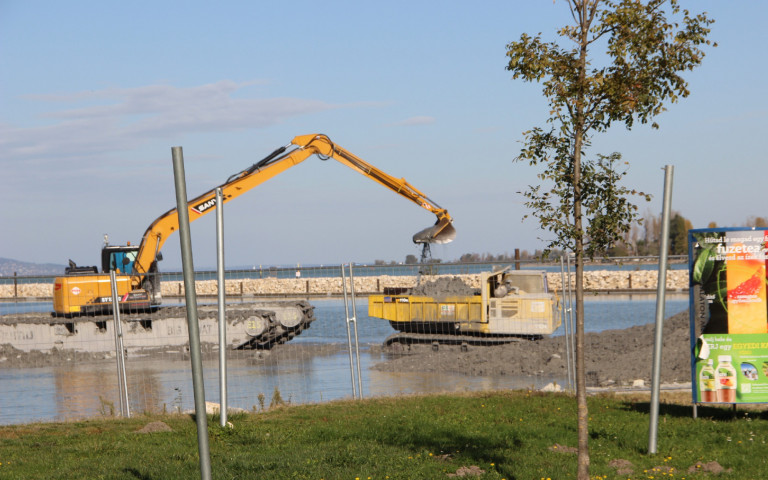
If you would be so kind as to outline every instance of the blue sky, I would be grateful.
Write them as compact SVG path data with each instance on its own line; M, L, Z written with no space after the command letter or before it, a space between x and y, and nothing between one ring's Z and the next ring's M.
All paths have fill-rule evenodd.
M520 149L523 130L544 125L549 112L538 85L514 81L506 70L505 46L525 32L556 41L555 30L569 22L568 6L562 1L390 2L303 1L263 2L38 1L4 0L0 3L0 157L2 168L0 257L36 262L97 264L104 233L113 243L138 242L149 223L175 205L171 147L183 146L189 198L211 189L298 135L321 133L385 172L407 180L451 213L458 233L454 243L433 247L433 256L451 260L469 252L500 254L542 248L548 235L532 220L521 221L527 211L518 192L537 182L535 169L513 161ZM620 126L595 140L590 154L620 152L631 165L624 184L655 195L640 211L660 215L665 165L675 166L673 207L701 229L713 220L721 226L742 226L749 216L766 216L764 143L768 98L764 90L768 2L686 1L682 5L716 18L711 37L720 46L709 50L702 66L686 75L692 93L657 118L661 130L638 125L629 133ZM338 163L311 158L225 206L226 265L282 265L401 260L420 251L411 242L411 235L434 222L434 216ZM196 267L215 266L215 214L191 224ZM163 271L180 266L178 235L165 243Z

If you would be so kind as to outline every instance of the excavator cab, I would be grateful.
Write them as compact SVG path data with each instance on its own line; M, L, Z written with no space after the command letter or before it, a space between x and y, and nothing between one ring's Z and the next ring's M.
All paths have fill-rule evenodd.
M130 274L133 270L133 265L137 256L139 248L138 246L129 245L125 246L105 246L102 250L102 272L107 273L114 271L119 274Z

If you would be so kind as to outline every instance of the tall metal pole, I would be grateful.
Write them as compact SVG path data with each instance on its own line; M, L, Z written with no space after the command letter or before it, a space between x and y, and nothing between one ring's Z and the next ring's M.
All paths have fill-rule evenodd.
M345 310L346 328L348 343L349 361L353 398L357 399L357 389L355 377L353 354L352 340L350 326L350 320L349 303L346 282L346 273L344 263L341 266L341 273Z
M560 257L561 267L561 291L562 297L560 309L561 318L564 328L564 333L566 353L567 380L568 384L567 387L569 391L573 391L574 384L572 374L572 356L570 347L571 337L569 321L567 316L570 310L570 289L566 287L566 281L564 261L563 255ZM570 274L567 281L570 282Z
M663 332L663 323L665 310L666 277L668 252L673 173L674 167L668 164L665 168L665 177L660 246L658 278L657 283L657 295L656 318L652 374L651 406L649 436L649 453L653 454L657 453L657 442L659 407L660 373L661 368Z
M125 414L129 419L131 416L128 393L127 376L125 362L125 355L124 340L121 321L119 312L118 310L116 325L119 348L118 355L121 372L122 390L121 394L124 396ZM115 292L117 288L115 279Z
M223 197L221 188L216 188L215 192L216 196L216 224L217 246L217 269L218 291L218 316L219 338L219 382L220 404L220 426L225 427L227 423L227 412L228 408L227 389L227 363L226 354L227 350L226 333L225 279L224 274L225 269L224 262L224 250Z
M353 318L355 351L357 372L358 390L359 398L363 399L363 392L360 359L357 321L356 302L353 271L353 264L349 263L349 270L350 284Z
M116 274L113 269L110 273L110 281L111 287L114 328L116 359L118 380L119 400L121 415L125 417L130 417L130 413L127 409L128 403L127 384L125 372L124 355L122 339L121 320L120 316L119 301L117 291Z
M189 221L189 216L182 147L172 147L172 155L177 207L179 222L179 230L188 327L191 364L198 440L199 458L202 480L211 480L210 455L207 428L207 421L201 355L200 340L194 272Z
M568 320L570 323L571 341L570 345L571 351L571 375L574 380L574 384L579 382L576 376L575 354L576 350L575 337L575 326L574 317L575 311L573 295L573 290L570 279L571 279L571 254L567 254L566 261L566 275L568 279L567 286L567 291L568 305L567 309L568 313Z

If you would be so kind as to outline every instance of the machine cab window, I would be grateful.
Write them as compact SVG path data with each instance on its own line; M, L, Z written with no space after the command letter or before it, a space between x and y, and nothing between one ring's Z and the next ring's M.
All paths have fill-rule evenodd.
M134 263L136 259L138 251L138 247L130 246L106 246L102 251L102 272L107 273L113 271L122 274L132 274Z

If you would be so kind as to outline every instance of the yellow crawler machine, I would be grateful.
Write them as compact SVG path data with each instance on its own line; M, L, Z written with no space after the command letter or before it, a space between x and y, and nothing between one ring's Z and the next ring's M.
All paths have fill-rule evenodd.
M120 308L128 311L152 309L161 303L157 262L162 259L161 247L179 227L178 210L173 208L156 219L145 232L140 245L107 246L103 247L101 271L95 267L79 267L71 260L65 276L55 278L54 291L54 316L73 316L110 312L112 306L110 272L116 272ZM189 201L187 205L190 223L216 209L216 189L221 187L224 204L314 155L324 160L332 158L373 180L436 215L437 220L434 225L417 233L412 240L417 243L446 243L453 240L455 233L451 218L445 210L403 179L392 177L335 144L325 135L314 134L295 137L290 144L279 148L257 163L240 172L229 177L225 183ZM278 312L277 318L288 339L312 320L311 310L302 305L297 307L306 320L294 322L295 313L290 308L282 315ZM265 325L263 331L271 331ZM262 323L250 322L255 325Z
M434 282L437 286L430 291L415 287L416 291L369 296L368 316L388 320L394 329L404 333L392 335L384 344L421 342L495 344L519 340L524 337L539 337L552 334L561 324L560 302L557 294L548 290L544 271L505 271L480 273L481 288L474 292L457 292L453 289L442 289L438 282Z

